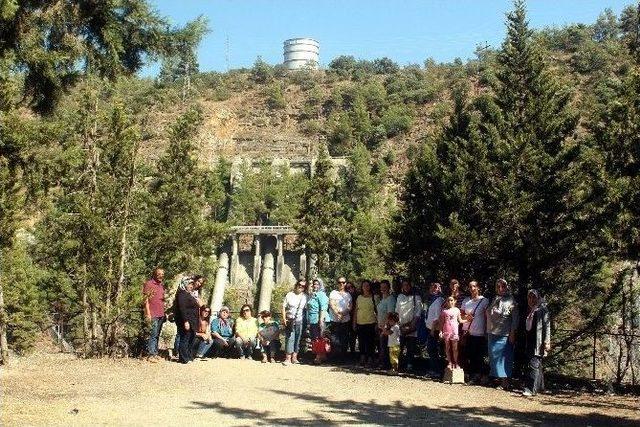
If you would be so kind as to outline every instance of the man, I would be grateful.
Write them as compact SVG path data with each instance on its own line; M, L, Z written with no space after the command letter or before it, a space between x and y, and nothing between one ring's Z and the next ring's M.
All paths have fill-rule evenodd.
M397 298L395 311L399 314L401 336L400 343L401 365L406 367L407 372L413 370L413 359L416 351L417 337L417 327L422 311L422 302L420 296L417 295L408 279L403 279L401 287L401 293ZM406 351L406 356L402 356Z
M437 378L441 375L442 367L439 344L439 339L436 328L438 327L437 322L442 311L442 306L444 302L440 283L434 282L430 284L429 294L425 303L426 317L427 338L426 345L429 361L427 376Z
M338 280L338 289L331 291L329 298L329 313L331 322L330 327L332 337L335 341L333 348L336 352L342 356L346 353L351 322L352 297L346 290L346 278L341 276Z
M146 320L150 325L150 333L148 341L148 360L153 363L157 363L160 359L158 355L158 346L160 334L165 318L164 304L165 298L164 275L164 270L160 268L156 268L152 274L152 278L143 284L144 308L144 315Z

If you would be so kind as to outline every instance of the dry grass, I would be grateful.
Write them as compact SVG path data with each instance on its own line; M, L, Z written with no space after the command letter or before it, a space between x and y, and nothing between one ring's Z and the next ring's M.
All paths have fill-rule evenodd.
M82 360L59 354L40 354L27 358L19 359L2 371L2 407L1 424L6 426L29 425L307 425L325 424L414 425L464 423L478 425L493 423L508 425L639 425L640 415L638 400L630 397L581 395L563 396L542 396L528 400L510 393L484 388L460 385L447 385L427 380L364 374L331 367L264 365L258 362L220 359L195 362L186 366L167 362L155 364L137 360Z

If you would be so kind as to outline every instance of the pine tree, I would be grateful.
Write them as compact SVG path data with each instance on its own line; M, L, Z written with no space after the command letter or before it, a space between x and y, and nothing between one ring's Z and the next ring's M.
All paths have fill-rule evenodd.
M319 272L333 278L337 274L336 269L345 249L347 241L347 223L341 215L342 207L339 202L339 195L334 170L326 148L322 145L315 165L315 169L308 188L304 195L304 204L301 211L298 233L301 243L305 245L308 253L317 255Z
M145 210L146 216L140 239L144 247L144 256L149 269L158 266L164 268L170 277L197 266L201 259L211 255L216 245L220 243L224 235L224 228L205 214L213 209L207 202L206 173L201 170L197 163L195 155L196 145L194 140L202 119L200 110L192 107L176 121L170 132L168 149L165 155L159 160Z

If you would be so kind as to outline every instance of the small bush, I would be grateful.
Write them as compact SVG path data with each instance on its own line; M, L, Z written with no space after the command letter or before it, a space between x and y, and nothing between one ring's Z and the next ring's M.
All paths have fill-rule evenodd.
M267 98L267 106L271 109L284 109L287 105L282 86L280 83L276 82L268 87L265 94Z

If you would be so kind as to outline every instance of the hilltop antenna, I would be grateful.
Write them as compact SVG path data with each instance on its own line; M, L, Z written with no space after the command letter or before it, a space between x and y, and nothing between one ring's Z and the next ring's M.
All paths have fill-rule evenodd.
M226 71L228 72L230 69L230 43L228 34L227 33L225 44L225 53Z

